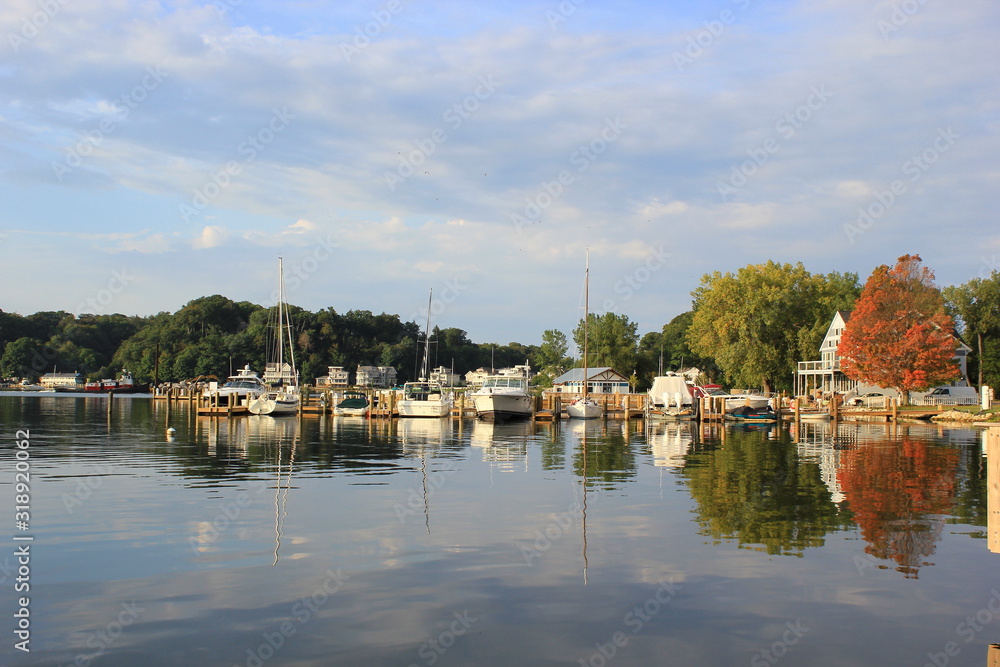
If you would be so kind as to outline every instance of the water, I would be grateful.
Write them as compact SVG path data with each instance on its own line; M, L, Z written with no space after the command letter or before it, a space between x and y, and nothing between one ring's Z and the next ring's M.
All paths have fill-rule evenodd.
M728 428L612 422L492 425L470 421L404 420L392 424L349 418L199 418L140 397L117 399L109 416L105 397L0 396L2 501L14 508L15 431L30 430L30 530L17 531L8 510L8 546L0 554L3 612L9 620L17 610L15 537L30 534L30 654L17 651L10 619L0 650L0 663L16 665L594 665L984 665L992 642L1000 642L1000 557L987 549L986 462L980 430L875 424L804 424L794 439L789 427Z

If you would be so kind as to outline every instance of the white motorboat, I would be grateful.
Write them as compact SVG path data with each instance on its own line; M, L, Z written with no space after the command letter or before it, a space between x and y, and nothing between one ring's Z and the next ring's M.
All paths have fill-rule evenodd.
M297 372L295 368L294 351L291 336L291 328L285 300L285 288L282 261L279 257L279 280L274 345L275 360L267 364L267 370L276 386L269 386L263 392L248 399L248 410L254 415L274 415L293 414L298 411L300 401ZM285 361L285 344L288 344L289 362Z
M226 383L215 391L221 398L227 397L231 394L236 394L239 398L241 402L249 396L255 396L265 391L267 387L255 371L251 370L248 363L243 369L239 369L235 375L228 376ZM207 389L203 392L207 395L212 394L211 390Z
M589 249L588 247L585 274L585 306L584 329L583 372L583 379L582 396L567 405L566 412L569 418L590 419L600 417L602 413L601 407L592 399L588 397L589 382L588 371L588 332L589 310Z
M651 416L672 419L690 419L695 415L694 399L684 376L674 373L667 374L655 377L652 386L648 392Z
M477 417L485 421L499 422L530 417L532 405L532 398L528 392L528 382L526 377L495 375L487 377L482 387L468 394L472 397Z
M440 383L427 380L429 364L430 334L430 320L432 300L432 290L431 290L428 303L427 322L425 330L425 350L418 381L404 383L402 397L397 404L398 413L400 417L432 417L437 418L450 416L454 401L452 395L445 392Z

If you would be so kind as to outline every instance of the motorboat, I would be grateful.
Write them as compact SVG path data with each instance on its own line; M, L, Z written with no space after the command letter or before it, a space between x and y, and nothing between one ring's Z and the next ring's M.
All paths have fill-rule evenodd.
M213 392L207 388L204 394L209 395L214 393L223 398L227 397L232 394L236 394L241 402L249 396L255 396L264 392L267 388L265 384L256 371L251 370L248 363L243 369L238 369L236 374L228 376L227 381L223 386L218 388Z
M482 387L469 394L473 400L477 417L485 421L496 422L502 422L530 417L532 406L532 398L528 391L528 382L526 377L516 376L494 375L486 378Z
M651 417L657 417L677 419L692 419L695 415L695 402L690 388L684 376L674 373L665 373L667 374L655 377L652 386L648 391L650 413Z
M333 411L335 415L342 416L363 416L367 415L370 408L368 397L364 393L356 391L348 391L342 396L334 406Z

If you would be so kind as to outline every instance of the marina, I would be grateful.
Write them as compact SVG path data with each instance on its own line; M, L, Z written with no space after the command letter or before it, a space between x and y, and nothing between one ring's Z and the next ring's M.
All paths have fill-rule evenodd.
M127 664L327 665L470 664L596 664L614 646L614 664L744 665L783 645L787 664L925 664L957 638L955 627L992 604L991 584L1000 552L1000 497L987 481L1000 475L1000 430L924 423L786 421L770 424L623 419L487 422L475 419L364 419L320 413L299 418L198 416L192 403L135 396L36 394L0 394L0 419L31 433L34 543L31 611L36 624L29 657L0 648L0 660L10 665ZM996 640L995 624L982 623L951 664L987 665ZM113 643L95 641L117 619ZM782 644L790 626L800 631L795 644Z

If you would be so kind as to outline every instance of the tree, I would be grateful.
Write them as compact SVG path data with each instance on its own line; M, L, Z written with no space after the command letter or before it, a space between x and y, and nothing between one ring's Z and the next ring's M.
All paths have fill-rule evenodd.
M551 371L555 375L560 375L565 369L569 362L566 356L568 349L568 343L566 335L560 331L553 329L543 331L538 363L539 371Z
M954 358L959 341L953 336L954 322L945 310L943 296L934 283L934 274L926 267L922 267L919 255L903 255L892 268L886 265L878 266L867 281L848 321L838 349L842 362L842 370L849 378L880 387L894 388L904 397L912 390L921 391L959 377L959 370Z
M975 278L960 286L951 286L944 288L943 292L950 310L962 323L967 342L976 344L975 365L978 372L978 387L985 383L995 387L1000 380L1000 358L990 354L1000 337L1000 272L994 271L987 279Z
M637 323L630 322L628 317L608 312L600 316L590 313L588 323L588 367L608 366L623 374L628 375L635 369L637 361ZM584 327L582 319L574 332L574 341L582 353L584 347Z
M687 340L693 354L713 358L730 382L762 387L765 392L773 391L777 386L790 387L800 359L813 357L820 344L825 327L836 309L849 309L857 295L857 276L853 274L810 274L799 262L795 266L769 261L765 264L749 265L738 270L736 274L716 272L703 276L701 284L694 292L694 314L687 330Z

